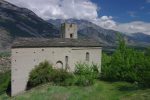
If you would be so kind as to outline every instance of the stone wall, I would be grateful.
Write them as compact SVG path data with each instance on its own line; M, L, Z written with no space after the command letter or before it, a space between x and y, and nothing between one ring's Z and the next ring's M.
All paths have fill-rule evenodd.
M99 47L69 47L53 48L53 47L51 48L13 48L12 51L12 56L11 79L11 90L12 96L16 95L21 92L23 92L26 88L27 83L29 76L30 71L34 68L34 66L39 64L39 63L44 61L46 60L51 63L54 67L61 67L66 68L66 65L68 65L67 67L69 71L74 71L75 65L78 62L85 62L86 60L86 54L88 51L89 55L89 59L88 63L91 64L93 63L101 65L101 48Z

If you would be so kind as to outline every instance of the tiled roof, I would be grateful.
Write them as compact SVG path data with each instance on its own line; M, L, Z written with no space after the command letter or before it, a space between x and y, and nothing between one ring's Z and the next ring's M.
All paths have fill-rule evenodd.
M99 47L103 46L98 42L90 39L75 39L59 38L54 38L50 39L40 38L19 38L15 40L12 46L12 48L26 48L41 47Z

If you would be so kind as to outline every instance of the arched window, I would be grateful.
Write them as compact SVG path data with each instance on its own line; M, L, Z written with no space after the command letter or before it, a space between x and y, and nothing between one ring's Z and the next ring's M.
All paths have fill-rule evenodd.
M87 53L86 51L86 61L89 61L90 59L90 57L88 56L90 56L88 51Z
M63 65L62 61L57 61L56 64L56 68L59 69L63 69Z

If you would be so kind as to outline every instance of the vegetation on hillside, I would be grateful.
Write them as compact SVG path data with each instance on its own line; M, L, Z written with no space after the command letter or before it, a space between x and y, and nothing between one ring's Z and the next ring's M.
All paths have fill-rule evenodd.
M116 51L110 56L106 55L108 54L103 54L102 65L102 78L106 80L113 81L121 81L134 82L139 85L142 86L146 87L150 87L150 49L146 49L148 50L144 52L133 49L127 47L124 40L120 38L119 39L119 45Z

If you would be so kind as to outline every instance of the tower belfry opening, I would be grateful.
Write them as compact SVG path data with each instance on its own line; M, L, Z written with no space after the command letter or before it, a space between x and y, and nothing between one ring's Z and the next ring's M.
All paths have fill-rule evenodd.
M75 24L70 23L72 24L69 23L64 23L62 24L61 25L61 38L66 38L77 39L78 38L77 31L77 25Z

